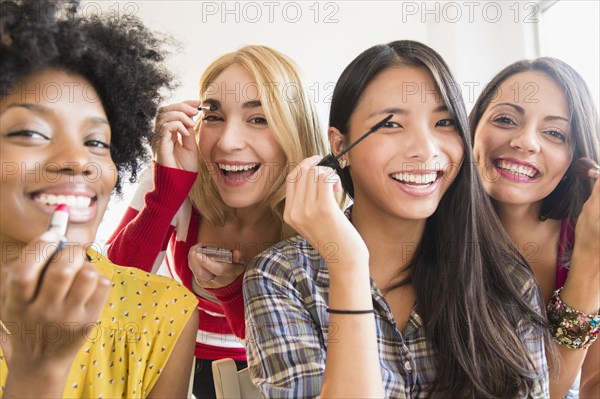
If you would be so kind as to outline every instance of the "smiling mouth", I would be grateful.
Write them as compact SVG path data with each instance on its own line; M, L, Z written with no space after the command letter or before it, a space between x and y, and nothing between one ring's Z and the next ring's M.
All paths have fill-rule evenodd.
M525 165L519 164L505 160L497 160L493 162L495 167L504 171L511 173L516 176L520 176L529 178L533 179L539 176L540 172L536 169L532 167Z
M218 164L219 169L225 178L237 181L241 181L249 178L257 172L261 165L260 163L254 163L252 164L240 165Z
M86 209L90 207L94 203L97 201L97 196L92 197L88 196L80 195L57 195L41 193L38 192L31 195L32 199L36 202L46 205L53 206L60 204L65 204L71 209Z
M416 187L426 187L430 186L438 180L441 175L440 171L437 172L433 171L432 172L419 174L411 173L407 172L397 173L390 175L393 179L403 184Z

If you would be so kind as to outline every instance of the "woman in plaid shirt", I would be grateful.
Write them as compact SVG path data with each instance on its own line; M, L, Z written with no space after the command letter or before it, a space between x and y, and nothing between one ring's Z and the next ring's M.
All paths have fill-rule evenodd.
M319 157L306 158L287 179L285 220L302 235L284 241L256 257L243 281L246 304L248 361L253 381L269 398L331 397L390 398L419 397L469 398L548 397L548 379L544 345L546 333L539 292L529 269L502 231L488 198L484 195L473 161L466 114L461 95L445 63L435 51L418 42L400 41L372 47L357 57L344 71L335 88L330 116L329 138L333 154L338 154L389 113L394 117L340 160L341 187L355 200L344 216L335 200L334 191L340 191L340 183L332 169L314 166Z

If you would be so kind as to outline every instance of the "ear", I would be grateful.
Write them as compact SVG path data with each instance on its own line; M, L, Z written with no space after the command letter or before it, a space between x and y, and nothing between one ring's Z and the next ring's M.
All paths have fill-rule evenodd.
M338 129L334 127L330 127L328 130L328 134L330 146L332 152L335 157L345 148L345 137Z

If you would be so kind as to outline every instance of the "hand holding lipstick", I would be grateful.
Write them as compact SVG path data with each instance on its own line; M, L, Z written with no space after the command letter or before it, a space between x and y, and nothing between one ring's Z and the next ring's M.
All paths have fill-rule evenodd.
M2 277L0 281L0 317L10 334L6 336L9 348L5 352L11 372L30 373L33 368L39 371L45 370L51 373L62 373L67 370L88 334L90 326L98 320L111 287L111 282L81 255L86 251L83 246L73 245L68 253L59 249L65 237L51 229L27 244L18 256L2 265ZM53 331L52 336L45 332Z

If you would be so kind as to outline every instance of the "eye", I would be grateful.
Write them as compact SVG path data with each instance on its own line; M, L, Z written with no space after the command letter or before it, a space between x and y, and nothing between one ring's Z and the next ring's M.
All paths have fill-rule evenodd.
M266 118L262 116L258 116L251 118L249 121L250 123L260 125L267 125L268 123Z
M105 149L109 149L110 148L110 144L103 142L99 140L89 140L85 142L85 143L86 146L99 148Z
M456 120L451 118L446 118L436 122L436 127L451 127L456 125Z
M21 131L11 132L6 135L8 137L20 138L24 139L39 140L49 140L51 139L47 136L41 133L35 131L29 130L19 130Z
M553 141L561 143L566 143L567 139L566 135L561 132L557 130L550 130L543 132Z
M209 114L202 118L203 121L208 122L214 122L221 121L224 119L219 116L215 114Z
M388 121L381 127L384 128L401 128L402 126L402 125L396 122L392 121Z
M494 121L493 122L499 125L507 125L505 126L511 125L516 126L516 123L514 119L507 115L501 115L492 120Z

